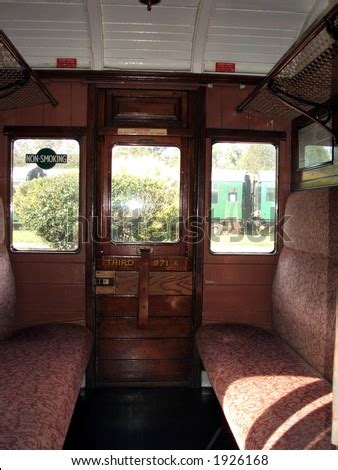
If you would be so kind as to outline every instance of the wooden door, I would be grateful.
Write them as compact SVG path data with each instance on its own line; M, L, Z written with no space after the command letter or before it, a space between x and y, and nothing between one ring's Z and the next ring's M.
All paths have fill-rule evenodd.
M96 252L96 379L98 384L135 385L187 385L191 383L192 359L192 295L193 291L192 268L193 246L189 239L189 218L192 212L192 165L191 146L188 137L151 135L151 130L146 136L108 135L103 136L98 165L98 223Z

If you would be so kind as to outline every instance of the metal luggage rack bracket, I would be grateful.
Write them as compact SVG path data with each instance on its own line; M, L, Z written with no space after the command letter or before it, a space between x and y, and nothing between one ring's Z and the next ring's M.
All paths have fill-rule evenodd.
M23 58L9 39L4 32L0 30L0 111L36 105L46 103L50 103L55 106L57 102L50 92Z
M293 119L303 114L322 127L333 136L337 142L338 134L327 125L332 116L332 100L338 92L338 5L335 5L332 9L307 30L302 36L280 60L271 71L237 108L237 112L248 111L257 112L273 119Z

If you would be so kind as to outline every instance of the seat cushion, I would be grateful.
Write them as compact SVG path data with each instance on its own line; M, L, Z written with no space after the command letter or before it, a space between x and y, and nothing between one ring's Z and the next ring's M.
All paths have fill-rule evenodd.
M76 325L53 324L24 329L0 344L0 449L62 449L89 357L92 343L92 334L87 328Z
M260 328L243 325L232 325L214 324L202 326L198 331L196 337L197 348L218 399L240 449L333 449L330 440L332 413L332 386L295 352L288 346L286 342L274 333Z
M0 196L0 341L10 336L14 328L14 316L15 296L14 279L5 243L5 218L3 202Z

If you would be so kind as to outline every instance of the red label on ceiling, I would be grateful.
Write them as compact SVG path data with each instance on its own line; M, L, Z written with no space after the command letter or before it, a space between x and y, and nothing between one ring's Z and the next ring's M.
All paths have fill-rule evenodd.
M236 64L234 63L220 62L216 62L215 72L232 73L234 73L236 70Z
M75 58L57 58L57 68L76 68L77 66L77 59Z

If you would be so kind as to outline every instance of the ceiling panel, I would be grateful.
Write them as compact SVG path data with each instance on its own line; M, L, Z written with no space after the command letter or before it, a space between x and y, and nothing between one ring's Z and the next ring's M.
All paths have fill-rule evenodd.
M211 72L215 70L215 61L236 62L236 73L251 73L266 74L292 45L297 38L316 0L215 0L213 13L210 19L204 54L204 71Z
M0 0L0 25L30 65L37 68L55 68L57 57L77 57L79 68L108 69L213 72L217 61L235 62L237 73L266 74L297 38L303 27L313 20L328 5L328 0L163 0L150 11L137 0Z
M198 10L199 0L189 0L185 1L173 0L167 0L156 6L149 12L145 6L134 0L123 1L119 0L101 0L102 9L104 46L104 66L110 68L128 68L137 69L190 70L191 64L191 55L195 23Z
M88 28L88 22L84 0L57 1L47 0L22 0L8 1L0 0L0 27L5 32L28 63L34 68L52 68L56 66L56 57L76 57L78 61L78 66L82 68L91 68L91 43Z

